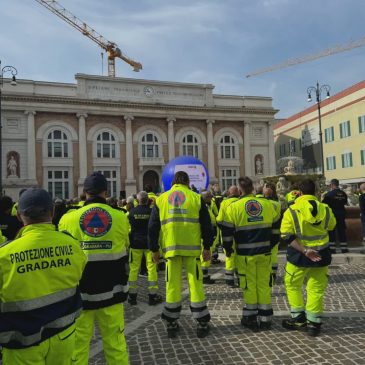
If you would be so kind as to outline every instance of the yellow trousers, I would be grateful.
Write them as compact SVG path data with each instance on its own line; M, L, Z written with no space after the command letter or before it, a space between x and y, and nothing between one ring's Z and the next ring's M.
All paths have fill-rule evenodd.
M277 274L278 266L278 254L279 244L277 244L272 248L271 253L272 272L273 274Z
M165 270L166 286L166 301L164 309L163 308L162 318L170 322L175 321L180 318L182 291L182 269L185 267L188 283L190 296L190 308L194 318L199 321L210 321L210 315L205 302L205 296L202 278L203 280L200 258L183 256L175 256L167 259L166 272Z
M22 349L11 349L3 348L2 351L3 356L2 361L3 365L70 365L73 351L75 346L75 323L73 325L37 345Z
M323 311L324 294L328 284L328 266L320 267L299 267L287 262L285 270L286 271L284 281L291 313L294 318L305 311L307 319L312 322L321 323L321 318ZM302 288L305 277L307 280L306 288L307 296L307 301L305 306L304 302Z
M76 337L75 348L72 360L72 365L88 365L90 341L94 333L94 323L97 322L101 334L105 358L108 365L129 365L127 347L124 332L124 308L122 302L111 306L94 310L84 310L76 322Z
M152 257L152 252L147 249L135 249L131 248L129 255L129 264L130 268L129 279L129 294L137 294L138 288L137 281L143 255L145 255L146 259L146 263L148 274L148 288L149 294L156 294L158 290L158 283L157 264L153 262Z
M226 256L225 265L225 280L228 281L234 281L234 274L236 270L236 265L235 261L236 257L236 251L232 252L231 256L229 257Z
M240 279L240 287L242 288L245 305L243 309L243 316L259 316L260 321L265 322L271 321L272 314L273 314L271 302L271 289L270 285L271 281L271 255L260 254L253 256L246 256L236 255L236 263L238 272Z

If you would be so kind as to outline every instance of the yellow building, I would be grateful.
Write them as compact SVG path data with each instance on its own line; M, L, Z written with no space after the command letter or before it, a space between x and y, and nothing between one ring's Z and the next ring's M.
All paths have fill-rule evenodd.
M365 81L362 81L326 99L321 101L321 121L323 145L324 173L327 181L335 178L339 179L341 184L357 184L365 181ZM302 166L297 166L298 172L310 173L321 172L320 143L318 110L314 95L312 106L300 112L285 120L278 122L274 127L275 152L278 163L278 173L282 172L283 165L279 161L286 161L285 156L297 156L303 159Z

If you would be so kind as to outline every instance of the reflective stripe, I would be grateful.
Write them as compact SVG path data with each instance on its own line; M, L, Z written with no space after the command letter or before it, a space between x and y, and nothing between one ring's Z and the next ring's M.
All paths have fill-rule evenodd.
M226 268L225 273L227 275L234 275L234 270L227 270Z
M42 297L29 300L19 301L13 302L1 303L1 313L10 312L29 311L62 301L75 295L76 293L76 286L75 288L71 288L47 295Z
M301 237L297 236L303 240L308 241L316 241L321 240L327 238L327 234L323 235L311 236L299 236Z
M163 313L166 317L174 319L179 319L180 315L180 311L178 312L171 312L167 310L164 307L163 312Z
M272 309L272 305L270 304L258 304L258 309L265 310L270 310Z
M270 245L270 241L266 241L262 242L248 243L239 244L237 245L237 249L245 249L256 248L269 247Z
M298 218L296 213L293 209L289 207L289 211L290 211L293 218L295 229L296 233L299 238L301 237L301 230Z
M89 254L85 251L88 261L93 261L91 262L100 261L114 261L120 259L128 254L126 252L125 250L118 253L113 253Z
M272 224L258 224L254 225L248 225L236 227L235 231L242 231L258 229L267 228L271 228L272 226Z
M148 285L151 286L157 286L158 284L158 282L156 281L148 281Z
M233 241L233 236L228 236L230 237L223 237L222 241L225 242L229 242Z
M297 213L289 207L289 209L292 215L294 222L294 223L296 234L297 235L299 239L307 241L316 241L324 239L327 237L327 234L321 235L312 236L308 236L302 235L302 234L299 222L297 215ZM329 211L327 211L326 212L326 221L327 219L327 212L328 212L328 219L329 221ZM328 226L328 221L327 223Z
M177 250L188 250L190 251L199 250L200 252L201 248L201 247L196 245L192 246L186 245L172 245L174 246L169 246L162 249L163 252L165 252Z
M191 302L190 305L193 309L194 308L205 307L206 305L206 301L204 300L205 301L197 302Z
M258 305L256 304L246 304L244 309L251 310L257 309L258 307Z
M161 225L164 225L173 222L178 222L195 223L199 223L199 218L195 218L177 217L173 217L161 221Z
M258 310L256 309L249 310L245 309L243 311L243 316L254 316L258 314Z
M308 246L304 245L304 247L310 249L317 250L319 251L324 249L332 245L330 244L332 243L324 243L326 244L315 246Z
M324 227L327 231L328 227L330 218L330 214L329 207L326 207L326 212L325 225Z
M138 288L136 287L131 287L130 285L129 290L129 294L136 294L138 292Z
M208 308L203 309L205 310L198 312L194 312L196 311L192 312L192 314L194 319L198 319L203 317L209 315L209 311Z
M233 228L234 226L234 224L226 221L221 221L220 224L226 227L229 227Z
M272 318L271 314L270 316L266 316L260 315L260 321L263 322L271 322Z
M179 308L177 307L181 307L181 302L171 303L167 303L166 301L165 306L165 308L174 309Z
M37 333L27 336L22 333L18 331L8 331L0 333L0 342L4 344L14 341L18 342L24 346L30 346L42 340L42 334L45 329L52 329L63 328L71 325L80 314L82 309L78 309L78 310L66 316L57 319L41 327Z
M94 302L101 301L113 298L114 294L121 293L128 293L129 287L128 285L115 285L111 291L97 294L93 294L81 293L82 300Z

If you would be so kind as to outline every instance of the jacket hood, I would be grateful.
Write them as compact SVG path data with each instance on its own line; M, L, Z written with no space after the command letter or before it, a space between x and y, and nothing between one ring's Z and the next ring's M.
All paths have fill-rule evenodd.
M326 216L326 205L320 203L316 197L312 195L304 195L299 197L295 200L295 204L291 206L291 209L295 210L300 212L302 216L304 221L306 221L312 224L318 224L324 220Z

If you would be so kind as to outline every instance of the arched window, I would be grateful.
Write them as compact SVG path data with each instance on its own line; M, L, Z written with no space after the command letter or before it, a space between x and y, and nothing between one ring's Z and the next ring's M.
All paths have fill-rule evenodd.
M96 147L97 147L96 156L98 158L116 158L116 144L115 137L109 132L104 131L97 136L97 140Z
M227 135L222 136L220 140L220 158L223 159L236 159L236 143L233 137L232 136L227 134Z
M155 158L159 157L159 141L155 133L151 132L144 134L141 141L142 143L142 158Z
M199 158L199 145L197 137L193 134L189 133L184 136L182 140L182 154L186 156L192 156L198 158Z
M48 134L47 139L47 156L51 158L65 158L69 157L69 142L66 134L60 130L54 130Z

